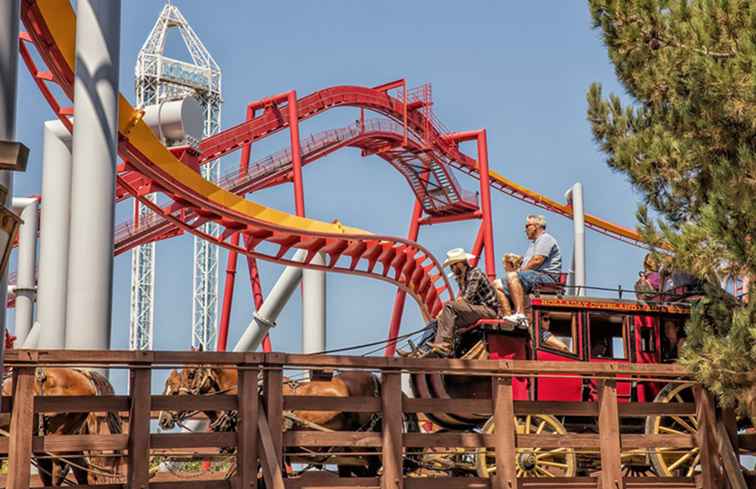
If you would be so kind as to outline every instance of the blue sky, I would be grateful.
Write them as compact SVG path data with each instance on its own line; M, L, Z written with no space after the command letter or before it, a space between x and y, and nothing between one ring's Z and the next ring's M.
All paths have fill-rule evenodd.
M487 128L491 167L517 182L559 200L576 180L584 184L586 211L627 226L635 226L634 214L639 197L622 176L611 172L593 143L586 117L585 92L592 81L602 82L606 91L622 93L597 32L592 29L585 2L517 2L477 1L464 4L448 1L397 1L367 2L339 0L265 2L174 0L223 70L223 125L227 128L241 121L248 101L295 88L300 96L333 85L374 85L405 77L410 87L432 82L435 114L452 130ZM382 160L347 149L331 155L304 169L306 209L309 217L340 221L382 234L406 235L414 197L402 177ZM328 277L328 348L336 348L385 338L395 291L386 283L330 273ZM156 349L186 349L190 343L193 238L186 236L157 244ZM18 137L33 150L28 172L16 177L16 196L40 193L42 122L54 116L22 66L19 77ZM587 242L589 284L610 287L633 285L643 251L588 231ZM164 4L158 0L123 1L120 78L121 89L133 102L135 57ZM496 257L508 251L523 252L527 244L522 228L524 216L537 210L495 191L493 205ZM115 258L112 348L128 347L130 253ZM419 241L439 257L452 247L470 247L475 236L475 223L461 223L423 228ZM272 334L275 350L300 351L300 294L295 294ZM253 309L245 266L240 266L230 331L231 347L249 322ZM301 135L346 125L355 120L357 111L343 109L302 123ZM570 264L572 221L546 212L550 232L560 241L566 264ZM293 191L289 185L248 197L261 203L293 212ZM252 147L255 160L287 145L287 132ZM401 330L412 331L422 325L416 306L409 301ZM263 289L268 292L282 267L261 262ZM132 214L129 203L117 206L116 224ZM223 160L223 172L232 170L238 163L238 154ZM474 191L478 182L459 175L463 187ZM221 252L221 295L226 254Z

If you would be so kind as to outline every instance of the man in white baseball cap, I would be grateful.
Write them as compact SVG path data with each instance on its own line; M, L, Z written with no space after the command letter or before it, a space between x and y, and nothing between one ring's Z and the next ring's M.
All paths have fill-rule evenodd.
M435 339L431 346L434 352L447 356L452 353L453 337L457 329L473 324L481 319L497 318L499 307L499 300L495 290L484 273L477 268L471 266L468 260L475 259L474 255L468 253L462 248L455 248L447 252L447 257L442 266L451 268L459 287L459 295L455 300L447 302L437 319L437 329Z

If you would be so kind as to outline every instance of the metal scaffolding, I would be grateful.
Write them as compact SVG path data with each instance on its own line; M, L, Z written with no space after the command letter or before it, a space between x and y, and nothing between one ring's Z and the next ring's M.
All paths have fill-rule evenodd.
M198 100L203 107L205 137L220 131L222 97L221 90L221 70L177 7L171 4L166 4L138 55L135 71L137 103L139 107L191 96ZM219 249L205 241L194 237L193 307L192 322L192 346L204 350L214 349L218 308L218 271ZM130 329L130 349L151 349L154 325L155 242L136 248L132 255L132 275ZM167 36L170 29L177 29L192 61L181 61L165 55ZM220 162L217 160L202 166L202 174L207 180L217 181L220 175ZM135 202L135 220L148 219L151 211ZM203 230L215 236L218 232L217 225L209 224L204 226Z

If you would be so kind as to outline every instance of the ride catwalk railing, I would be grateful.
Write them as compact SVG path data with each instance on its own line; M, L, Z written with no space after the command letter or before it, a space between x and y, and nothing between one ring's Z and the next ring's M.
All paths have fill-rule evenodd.
M689 382L684 371L677 365L630 365L551 362L327 356L272 353L69 351L21 351L8 352L6 363L12 370L11 382L6 382L2 404L6 438L0 438L0 454L7 455L4 488L19 489L38 483L30 468L69 465L87 471L81 484L101 488L246 488L297 489L307 487L363 487L387 489L486 488L678 488L753 487L754 481L741 471L737 454L756 450L756 439L752 433L737 434L733 413L718 411L709 392L695 386L695 401L674 403L640 402L618 403L617 380L637 382ZM597 402L517 401L512 383L557 376L578 377L599 386ZM127 370L129 381L129 395L65 395L49 381L55 371L84 372L88 369ZM410 398L405 387L413 375L434 375L490 378L491 395L464 399ZM676 452L693 454L699 463L689 477L631 476L629 457L645 453ZM626 432L624 419L666 415L689 419L697 428L695 432L648 435ZM77 413L95 418L118 412L124 429L65 430L64 423L51 420ZM189 477L166 461L182 454L206 459L226 457L224 472L198 472ZM195 412L206 412L216 432L159 432L153 421L159 410L162 428ZM491 416L484 427L464 431L442 430L432 423L434 413L453 413L459 417ZM549 419L558 415L582 419L595 429L578 432L551 429ZM157 371L173 368L165 387L152 383ZM575 464L594 467L576 472ZM310 380L294 380L297 371ZM338 466L338 476L328 470Z

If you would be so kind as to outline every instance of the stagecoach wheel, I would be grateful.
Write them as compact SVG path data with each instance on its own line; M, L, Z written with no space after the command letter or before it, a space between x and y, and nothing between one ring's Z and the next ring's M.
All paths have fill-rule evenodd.
M650 450L649 457L656 474L661 477L683 476L691 477L700 471L700 450L696 447L689 449L680 449L659 447ZM698 427L698 418L694 415L661 415L659 416L650 416L646 419L645 434L651 434L694 435ZM668 384L656 395L655 402L672 403L695 402L692 383L682 383L680 384Z
M532 449L516 449L516 477L572 477L576 476L577 463L574 449L564 448L549 449L536 448ZM563 424L552 415L530 415L522 417L515 417L515 422L517 434L566 434L567 432ZM486 478L491 477L496 470L494 449L479 448L476 454L476 469L479 476ZM494 418L492 417L481 427L481 432L485 434L492 434L495 430Z

